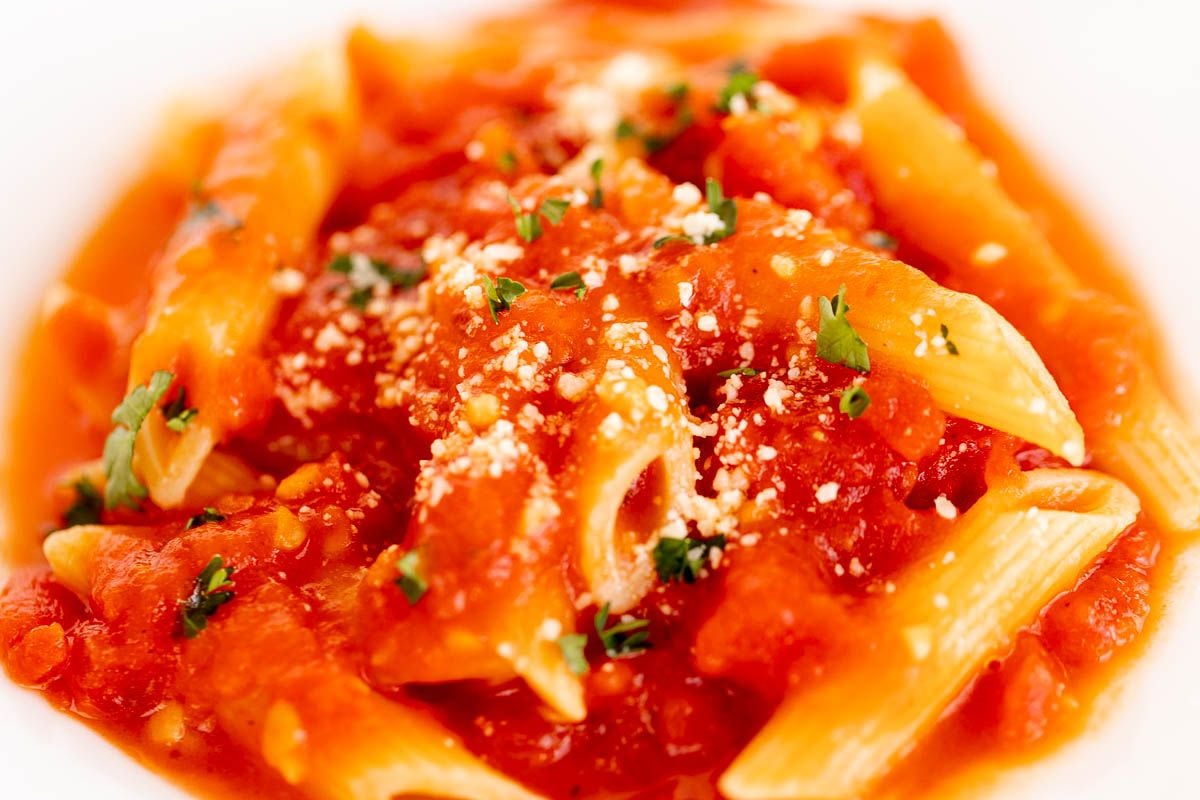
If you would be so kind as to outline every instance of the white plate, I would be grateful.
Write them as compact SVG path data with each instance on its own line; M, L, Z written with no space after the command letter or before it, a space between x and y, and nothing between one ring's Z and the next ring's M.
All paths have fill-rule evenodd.
M447 24L472 9L510 5L479 0L439 0L437 4L384 0L326 3L315 0L207 0L182 4L139 0L12 1L0 29L0 280L0 375L8 376L14 351L45 287L134 163L161 107L177 93L232 81L359 18L394 24ZM1186 376L1200 377L1195 304L1200 298L1196 253L1200 235L1200 157L1200 49L1194 40L1200 17L1195 5L1169 0L1054 0L890 2L829 2L830 6L906 12L936 9L950 23L986 96L1063 183L1136 272ZM1147 655L1110 693L1094 729L1051 758L1005 775L993 794L1000 798L1196 797L1194 762L1200 719L1200 572L1193 557L1184 568ZM179 791L143 769L74 720L52 712L39 697L0 683L0 795L24 799L84 797L96 800L183 797Z

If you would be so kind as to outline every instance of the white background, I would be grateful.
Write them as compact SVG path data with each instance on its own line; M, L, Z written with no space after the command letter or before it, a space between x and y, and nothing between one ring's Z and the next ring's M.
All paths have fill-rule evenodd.
M0 19L0 344L0 395L4 395L13 347L30 320L38 296L133 164L163 105L180 92L221 86L310 42L323 40L354 19L435 26L452 24L471 8L508 6L479 0L316 2L312 0L165 0L48 1L9 0ZM1007 0L828 2L832 7L938 11L961 42L979 87L1130 263L1165 326L1185 375L1200 378L1198 245L1200 241L1200 37L1200 10L1185 0ZM1195 771L1200 724L1200 571L1186 564L1149 654L1115 690L1097 728L1053 758L1006 777L997 797L1179 798L1200 796ZM39 699L0 681L0 791L3 798L171 798L180 794L130 761L76 722L48 711Z

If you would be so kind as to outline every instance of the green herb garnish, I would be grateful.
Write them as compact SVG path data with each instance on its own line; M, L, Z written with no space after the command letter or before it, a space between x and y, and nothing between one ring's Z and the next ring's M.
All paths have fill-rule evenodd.
M427 591L429 585L419 573L420 557L417 550L411 550L404 554L396 563L396 568L400 575L395 581L410 605L415 605Z
M559 225L570 206L569 200L554 198L549 198L544 200L539 208L540 214L549 222L554 225Z
M364 309L372 296L375 285L386 284L392 287L409 288L417 285L426 276L427 268L423 261L418 269L398 269L384 261L372 258L361 252L337 254L329 263L328 270L347 275L349 284L352 290L347 301L357 309Z
M76 497L74 502L64 513L62 517L65 527L88 524L99 524L104 506L104 501L99 492L87 477L81 477L72 484Z
M688 537L681 539L661 537L653 552L658 577L664 582L680 580L686 583L694 583L699 576L701 570L708 560L710 552L714 549L723 550L726 543L725 536L719 534L711 537L697 538Z
M509 310L513 302L526 291L525 287L518 282L505 277L499 277L494 284L489 276L483 275L485 293L494 322L499 323L499 313Z
M185 228L201 224L209 220L215 220L231 231L237 231L244 227L244 222L240 218L228 211L216 201L210 199L206 201L193 203L187 217L184 222ZM197 186L192 189L196 191Z
M559 637L556 642L569 668L577 675L582 675L587 673L589 669L589 663L586 656L585 650L587 642L587 635L582 633L572 633Z
M217 511L216 508L210 506L204 508L201 513L193 516L186 523L185 530L190 530L208 523L225 521L226 517Z
M947 325L941 323L940 328L940 333L945 342L945 346L949 354L955 356L959 356L959 351L954 342L949 339L949 331Z
M844 298L846 290L844 284L833 298L821 297L819 302L820 310L820 320L817 341L817 356L829 363L843 365L862 373L870 372L870 363L866 345L847 319L847 314L850 309Z
M842 393L839 404L840 411L851 419L857 419L866 411L872 401L867 392L860 386L855 385L849 388Z
M606 602L594 619L594 627L609 657L614 658L633 655L650 647L647 628L649 624L648 620L634 619L619 623L606 629L610 613L610 605Z
M550 287L553 290L573 290L577 298L581 300L586 296L587 288L582 278L578 272L572 271L558 276L551 282Z
M616 139L621 140L637 136L637 130L633 123L627 119L621 119L615 130L615 135Z
M722 221L722 227L704 236L702 242L697 242L689 237L680 235L671 235L658 238L653 243L653 248L657 250L671 243L703 244L707 245L716 243L734 234L736 230L737 216L737 206L733 200L725 197L721 183L712 177L706 179L706 198L709 211L717 216Z
M510 150L501 154L497 159L497 166L500 171L507 174L511 174L516 171L517 163L515 154Z
M723 224L721 229L707 235L704 240L704 244L712 244L733 235L736 229L737 213L737 207L734 201L725 197L721 183L711 177L706 180L706 194L709 210L720 218Z
M175 378L170 371L158 370L152 374L147 386L136 386L122 401L113 412L111 419L115 427L106 439L103 451L103 462L106 479L105 506L110 509L125 507L140 511L139 501L147 496L147 490L134 473L132 463L136 436L148 414L153 410L167 391Z
M717 373L717 376L721 378L728 378L736 375L740 376L753 377L758 374L758 370L750 367L741 367L737 368L725 370Z
M863 241L869 246L876 249L893 251L897 248L898 244L897 240L893 237L882 231L876 230L871 230L863 233Z
M599 209L603 207L603 190L601 184L601 179L604 163L602 159L595 159L591 164L589 170L593 183L593 190L590 196L590 207Z
M230 578L234 572L234 567L225 568L221 555L215 555L197 577L191 594L182 604L180 615L180 622L183 635L190 640L206 628L209 619L219 607L232 600L236 594L232 591L233 584Z
M728 79L724 87L720 90L716 105L717 110L723 113L731 113L731 103L736 96L740 95L744 96L750 108L755 108L755 102L752 91L754 86L759 82L758 76L753 72L747 69L745 65L739 62L734 64L729 70Z
M564 199L554 198L549 198L543 201L537 212L524 212L519 203L509 194L508 201L513 211L517 233L526 243L532 243L542 236L543 230L539 216L545 217L548 222L555 225L559 224L570 206L570 202Z
M181 388L179 393L173 401L163 408L163 412L168 428L178 433L183 431L189 422L198 415L198 408L188 407L186 388Z

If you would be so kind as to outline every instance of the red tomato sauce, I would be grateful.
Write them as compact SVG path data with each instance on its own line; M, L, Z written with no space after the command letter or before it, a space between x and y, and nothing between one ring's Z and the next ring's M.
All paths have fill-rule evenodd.
M494 353L447 337L415 374L435 395L423 416L375 402L395 344L373 316L357 322L355 359L324 359L312 336L346 310L344 279L323 267L346 243L399 269L420 267L421 244L434 234L496 241L514 236L510 210L480 201L497 178L538 192L552 150L571 150L547 119L542 95L551 67L521 61L510 44L481 45L468 71L398 96L384 67L389 45L360 30L349 44L367 115L347 181L324 224L320 240L296 267L312 277L303 294L285 302L266 348L281 399L226 448L278 481L311 463L316 487L295 498L234 497L221 507L228 519L179 533L191 512L112 512L104 522L131 526L125 539L102 554L91 607L36 564L43 534L61 526L66 471L101 452L109 411L122 397L129 347L144 318L149 264L186 204L186 182L151 168L115 207L66 273L66 284L105 305L40 320L25 348L10 431L8 552L19 567L0 596L0 652L12 680L39 690L160 768L202 791L266 797L300 796L216 723L211 709L232 691L221 679L280 657L261 630L272 627L272 605L246 600L279 597L306 609L301 653L312 647L362 671L373 639L404 606L396 594L380 602L358 586L379 556L411 530L413 486L454 400L449 362L482 375ZM729 548L712 574L693 583L658 584L630 614L649 621L649 650L613 660L590 640L584 722L560 722L521 681L470 681L399 688L380 678L377 690L430 711L487 762L548 797L715 798L714 780L763 724L787 690L835 669L874 636L870 609L898 573L933 552L950 526L931 511L940 496L964 513L1003 475L1064 462L1011 436L940 412L919 381L878 368L864 380L873 404L858 421L838 412L836 394L857 376L848 368L819 362L791 384L797 398L734 443L698 438L700 485L710 491L729 455L773 453L746 466L747 497L786 484L776 498L786 523L745 510L738 523L755 545ZM897 787L920 785L955 760L977 764L1036 754L1085 724L1091 697L1144 638L1166 562L1154 527L1140 519L967 687L935 732L888 782ZM849 239L870 244L872 232L887 227L850 149L826 135L810 149L796 144L797 131L763 118L719 119L699 103L691 126L674 134L678 110L667 103L644 122L671 137L647 162L677 182L720 171L726 194L740 198L739 261L662 247L646 282L611 277L605 289L622 297L622 312L664 333L677 319L677 287L685 278L722 325L736 325L749 301L726 290L773 245L764 230L782 220L782 206L807 208ZM939 26L880 23L901 65L1001 168L1009 192L1044 216L1051 239L1069 261L1097 264L1105 290L1130 297L1107 255L972 98ZM694 415L728 427L764 408L769 385L762 375L723 380L716 373L740 362L730 340L705 341L693 327L672 343ZM615 256L614 240L643 235L635 221L662 187L651 180L619 212L604 208L550 227L520 267L529 286L560 271L561 257ZM602 300L531 288L506 316L567 365L588 358ZM177 603L213 551L235 565L242 646L217 631L228 610L220 609L199 641L226 642L228 662L218 671L219 651L190 646L179 634ZM807 47L778 46L756 66L783 88L812 99L812 117L829 126L846 91L834 68L847 45L835 38ZM1083 386L1112 384L1131 356L1121 319L1093 304L1076 325L1099 372L1073 375ZM430 615L458 589L485 605L511 590L510 576L483 568L470 574L431 578ZM286 398L299 358L308 379L337 389L337 408L290 411ZM413 636L407 663L387 667L404 676L445 674L448 657ZM461 524L460 515L506 515L504 491L483 486L443 524ZM436 557L460 564L494 543L500 523L473 531ZM182 703L189 725L165 747L147 732L167 703ZM756 342L756 361L788 357L789 329L768 322ZM278 510L294 514L307 537L299 549L281 553L274 538ZM101 400L98 414L63 386L62 375L86 377ZM471 141L514 156L511 170L463 155ZM902 241L883 247L940 278L941 266ZM561 442L547 434L540 444L552 474L569 458ZM794 316L795 302L763 291L759 308ZM716 39L685 56L702 76ZM836 500L813 503L817 482L837 483ZM592 604L578 613L585 632L598 609ZM546 559L562 558L562 544L549 541ZM599 21L596 40L621 37ZM761 190L779 205L749 199Z

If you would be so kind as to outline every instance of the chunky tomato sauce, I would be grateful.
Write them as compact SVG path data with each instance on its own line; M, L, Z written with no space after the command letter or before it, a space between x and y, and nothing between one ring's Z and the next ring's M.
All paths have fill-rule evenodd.
M649 85L621 146L644 156L646 165L603 176L601 203L580 202L526 243L504 193L538 202L562 192L552 176L582 148L547 98L556 64L519 42L545 19L492 22L462 52L393 44L358 30L347 50L364 117L345 180L312 245L292 264L263 356L275 395L221 446L264 478L255 491L231 491L212 504L223 519L183 529L198 508L103 511L114 532L96 554L86 602L39 561L40 545L76 498L70 483L99 454L123 394L131 344L145 321L153 260L189 206L189 188L220 146L220 134L198 131L189 168L152 166L113 209L63 279L71 293L38 322L24 356L10 429L8 550L18 566L0 597L0 653L10 674L194 786L244 796L303 797L275 756L258 757L262 732L232 721L228 708L255 704L255 686L268 683L303 711L340 669L365 678L375 691L437 719L489 765L547 797L717 797L714 782L788 694L861 657L885 623L880 612L903 571L935 553L959 516L1008 475L1067 463L1041 447L941 411L920 379L880 366L868 373L797 355L796 310L811 291L762 268L782 246L776 231L805 209L860 252L858 269L892 255L955 287L981 295L1021 326L1022 295L1006 296L1003 278L974 284L892 228L848 138L835 135L847 94L843 66L865 37L884 49L996 165L1005 189L1042 221L1050 241L1070 263L1087 264L1094 291L1132 299L1106 254L970 96L944 33L935 23L858 22L852 35L835 34L741 51L742 42L717 30L660 43L686 68L687 94ZM678 381L695 424L712 429L694 440L699 494L719 497L735 470L744 502L722 519L737 531L694 582L657 582L627 614L647 623L649 649L611 658L595 636L584 647L586 720L568 722L480 642L535 590L590 631L597 612L565 531L586 510L573 507L575 395L547 378L620 356L604 342L612 320L638 324ZM1138 639L1152 611L1163 543L1150 520L1141 518L973 680L931 734L884 784L915 794L950 766L1029 754L1081 726L1092 694ZM497 316L435 299L436 336L404 318L419 288L397 285L355 301L345 273L326 269L339 253L354 252L402 272L420 273L436 238L523 249L498 267L526 290ZM1110 415L1125 367L1141 353L1124 305L1094 299L1073 309L1069 338L1031 335L1082 419ZM681 184L715 175L737 206L737 234L711 247L653 242ZM516 420L511 468L500 481L448 472L436 481L421 472L464 424L483 438L503 413ZM577 58L609 58L638 39L629 24L671 25L648 10L609 10L573 2L555 9L563 36L579 43ZM718 112L729 63L738 58L798 102L792 117ZM214 552L234 567L235 595L193 640L181 636L179 605ZM627 490L621 518L657 525L662 464L654 463ZM511 501L553 486L562 514L525 540L518 536L530 510ZM396 588L396 557L419 545L425 591L417 604ZM872 403L857 419L839 409L839 396L859 384ZM548 289L550 278L577 269L587 294ZM754 315L753 342L710 333L743 329ZM442 633L454 623L468 642L456 650ZM1058 369L1086 343L1086 366ZM483 400L462 410L463 385ZM721 374L751 364L755 374Z

